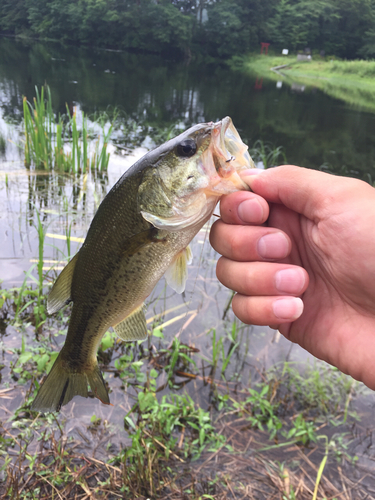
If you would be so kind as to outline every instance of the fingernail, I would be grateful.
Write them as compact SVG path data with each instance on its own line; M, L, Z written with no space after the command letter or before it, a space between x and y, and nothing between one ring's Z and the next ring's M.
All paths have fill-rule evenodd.
M263 208L261 204L258 199L254 198L253 199L249 199L242 202L238 207L238 215L242 221L249 223L255 223L263 221Z
M275 301L272 305L273 312L277 318L284 320L288 320L292 321L300 317L303 311L303 303L301 299L294 297L289 298L281 299Z
M289 293L298 295L304 287L305 281L305 275L301 268L291 268L278 271L275 276L275 285L277 290L282 293Z
M284 258L288 255L289 251L289 243L285 235L279 231L275 233L268 234L259 239L257 247L258 252L259 256L265 259L279 259Z

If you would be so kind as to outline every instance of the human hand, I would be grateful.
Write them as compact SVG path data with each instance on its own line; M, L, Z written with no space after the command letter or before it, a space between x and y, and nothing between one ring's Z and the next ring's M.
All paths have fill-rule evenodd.
M360 180L341 177L293 166L282 166L243 177L254 192L237 192L224 197L221 202L221 219L213 225L210 237L211 244L222 256L217 263L217 276L224 285L236 291L232 305L234 313L245 323L274 326L289 340L299 344L313 355L328 362L375 390L375 189Z

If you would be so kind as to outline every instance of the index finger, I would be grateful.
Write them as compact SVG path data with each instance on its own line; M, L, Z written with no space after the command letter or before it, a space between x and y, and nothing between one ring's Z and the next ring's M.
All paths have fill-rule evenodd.
M323 172L295 166L291 165L285 165L277 167L271 168L264 171L257 175L248 175L244 172L242 179L248 184L252 191L258 194L269 202L281 204L294 211L305 216L311 220L323 218L327 211L327 209L330 214L336 200L349 198L353 192L353 183L357 183L358 187L367 184L362 181L344 177L340 177Z

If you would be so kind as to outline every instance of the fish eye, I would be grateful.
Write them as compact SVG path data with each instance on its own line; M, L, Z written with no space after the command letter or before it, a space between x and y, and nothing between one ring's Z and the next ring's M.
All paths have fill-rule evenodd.
M186 139L182 141L177 145L177 154L182 157L189 157L193 156L196 152L197 148L197 146L194 140L192 139Z

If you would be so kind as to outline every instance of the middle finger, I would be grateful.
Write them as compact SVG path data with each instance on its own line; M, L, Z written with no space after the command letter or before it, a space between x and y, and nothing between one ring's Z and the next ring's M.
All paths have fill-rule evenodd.
M223 257L218 260L216 273L219 280L227 287L243 295L250 296L266 296L289 295L297 296L301 294L306 290L308 283L308 274L303 268L286 264L261 262L236 262Z
M214 249L222 255L230 259L246 262L251 261L264 261L284 259L289 255L291 248L291 242L288 236L283 232L277 229L260 226L252 226L230 225L218 220L213 225L210 234L210 242Z

